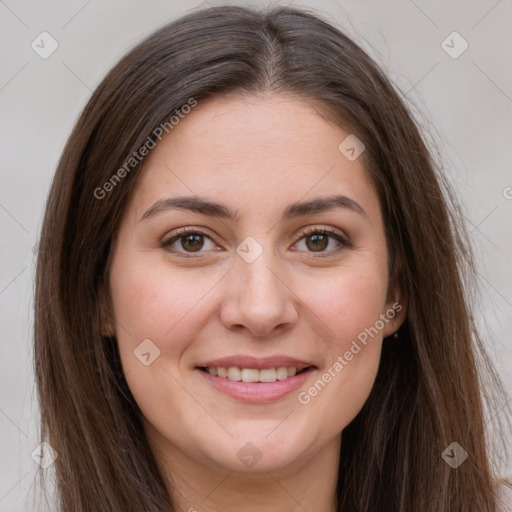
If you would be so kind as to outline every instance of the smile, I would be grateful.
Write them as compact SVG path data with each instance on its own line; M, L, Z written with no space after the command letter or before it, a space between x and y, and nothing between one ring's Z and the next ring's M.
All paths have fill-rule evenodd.
M309 363L286 357L279 357L257 358L245 356L235 356L202 363L195 368L209 385L217 391L244 402L255 403L265 403L278 400L298 389L317 368L317 367Z
M228 367L209 367L203 369L211 375L229 379L233 381L240 381L248 383L264 382L266 383L278 381L282 381L306 370L308 368L298 371L296 367L288 367L282 366L275 368L268 368L259 370L250 368Z

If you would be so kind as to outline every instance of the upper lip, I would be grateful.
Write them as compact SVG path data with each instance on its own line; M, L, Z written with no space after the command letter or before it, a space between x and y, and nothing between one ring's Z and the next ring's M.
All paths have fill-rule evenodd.
M200 368L211 367L234 367L252 369L262 369L284 367L295 367L298 371L314 365L312 363L290 357L283 355L279 355L264 357L256 357L244 355L235 355L202 362L196 366Z

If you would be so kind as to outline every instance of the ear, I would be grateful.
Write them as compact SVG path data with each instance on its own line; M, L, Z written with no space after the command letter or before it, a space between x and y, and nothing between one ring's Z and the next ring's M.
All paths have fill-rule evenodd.
M384 329L383 330L383 334L384 338L388 337L396 333L405 320L407 314L408 304L407 296L403 289L403 287L398 284L393 284L389 289L384 311L383 314L386 320Z
M107 297L103 284L100 284L99 288L98 297L98 301L100 324L101 335L107 338L111 338L115 336L115 330L114 326L113 317L111 310L110 303Z

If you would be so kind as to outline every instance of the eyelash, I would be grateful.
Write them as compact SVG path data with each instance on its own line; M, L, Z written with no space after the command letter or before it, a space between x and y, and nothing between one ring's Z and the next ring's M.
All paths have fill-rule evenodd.
M324 228L310 227L303 231L300 235L299 241L314 234L324 235L334 239L340 244L336 249L325 252L309 252L317 258L329 257L347 248L351 248L352 244L338 233L330 228ZM211 236L200 228L190 228L181 228L175 231L170 238L163 240L160 244L162 248L169 250L168 248L176 241L187 236L187 235L198 234L202 235L208 238L213 242ZM191 253L175 251L170 251L184 258L197 258L201 256L201 252L195 253Z

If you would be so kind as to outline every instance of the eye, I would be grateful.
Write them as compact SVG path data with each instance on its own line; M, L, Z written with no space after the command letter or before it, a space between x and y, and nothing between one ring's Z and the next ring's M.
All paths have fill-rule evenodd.
M183 228L174 232L171 237L161 242L162 247L172 252L177 253L186 257L190 257L189 254L200 253L205 246L205 241L208 240L214 247L215 245L211 237L201 230L197 228L192 229L190 228ZM206 245L206 249L208 249L207 244Z
M207 233L198 228L192 228L188 227L179 229L172 233L170 237L161 242L161 247L171 252L183 257L195 257L194 254L198 256L209 250L215 250L216 245ZM352 244L348 241L340 234L332 229L326 228L311 227L306 230L296 244L304 243L306 247L305 251L315 254L315 257L324 257L331 256L346 248L352 247ZM212 245L208 246L207 241Z
M318 253L314 256L321 257L329 256L351 246L351 243L340 234L332 229L326 228L311 227L303 233L301 238L297 244L304 242L307 252Z

